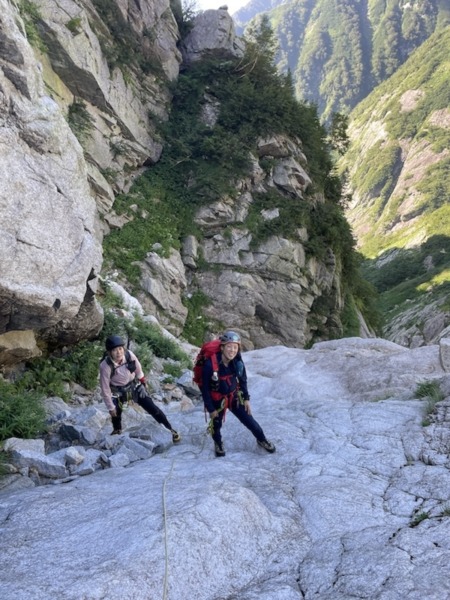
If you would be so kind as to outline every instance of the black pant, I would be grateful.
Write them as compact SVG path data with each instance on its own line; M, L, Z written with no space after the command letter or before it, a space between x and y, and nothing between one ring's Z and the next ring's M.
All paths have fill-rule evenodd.
M158 422L171 431L172 427L166 416L160 408L156 406L150 396L147 395L143 398L135 398L134 401L138 404ZM121 405L127 401L127 394L125 394L120 396L118 401L114 401L117 415L116 417L111 417L114 430L120 430L122 427L122 407Z
M241 404L237 398L234 398L229 409L238 419L254 436L259 441L263 441L266 439L263 431L259 423L255 420L253 416L247 413L243 404ZM222 443L221 429L225 412L221 410L218 415L213 421L213 430L212 437L214 441L220 444ZM216 410L219 410L221 406L220 402L215 402Z

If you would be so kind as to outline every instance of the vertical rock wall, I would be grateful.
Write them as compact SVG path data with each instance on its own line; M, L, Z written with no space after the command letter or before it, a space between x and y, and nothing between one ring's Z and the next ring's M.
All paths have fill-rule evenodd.
M31 331L34 338L39 338L45 330L75 319L86 299L85 309L90 320L76 336L96 333L101 325L101 313L89 291L95 289L95 278L101 265L101 244L95 228L96 206L87 181L87 170L82 150L55 101L50 98L44 88L41 69L25 36L24 27L15 6L5 0L0 0L0 175L2 183L0 191L0 251L2 258L0 282L0 361L7 362L21 351L11 352L11 336L14 331ZM26 355L39 353L28 338ZM2 336L8 331L8 343L2 343Z

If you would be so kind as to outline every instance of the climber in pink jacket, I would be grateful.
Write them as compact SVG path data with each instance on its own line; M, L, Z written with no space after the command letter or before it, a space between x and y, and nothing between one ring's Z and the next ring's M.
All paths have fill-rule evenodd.
M100 385L102 397L109 411L113 426L112 435L122 433L122 413L130 401L136 402L158 422L172 433L172 439L175 444L180 441L181 437L177 431L173 429L166 416L161 409L156 406L147 392L145 385L145 377L140 362L134 353L125 349L125 343L120 336L112 335L106 339L105 345L107 353L100 365Z

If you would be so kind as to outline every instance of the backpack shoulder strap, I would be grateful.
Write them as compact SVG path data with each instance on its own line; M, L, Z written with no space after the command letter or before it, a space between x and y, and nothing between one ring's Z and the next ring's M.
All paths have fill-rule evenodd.
M115 367L113 362L109 354L107 354L105 358L105 359L111 370L111 374L110 376L111 378L114 374L117 367ZM131 356L129 351L127 348L125 355L125 363L129 363L131 359Z
M218 371L219 369L219 367L216 353L213 353L210 358L211 358L212 367L213 371Z
M108 353L108 355L105 358L106 363L109 365L111 371L110 376L111 377L113 376L115 371L115 367L113 362L111 358Z

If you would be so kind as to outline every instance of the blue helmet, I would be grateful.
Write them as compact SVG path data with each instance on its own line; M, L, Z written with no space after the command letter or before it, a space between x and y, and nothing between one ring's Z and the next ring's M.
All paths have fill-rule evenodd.
M236 343L241 344L241 339L239 334L233 331L225 331L221 337L220 335L220 340L223 344L232 343Z

